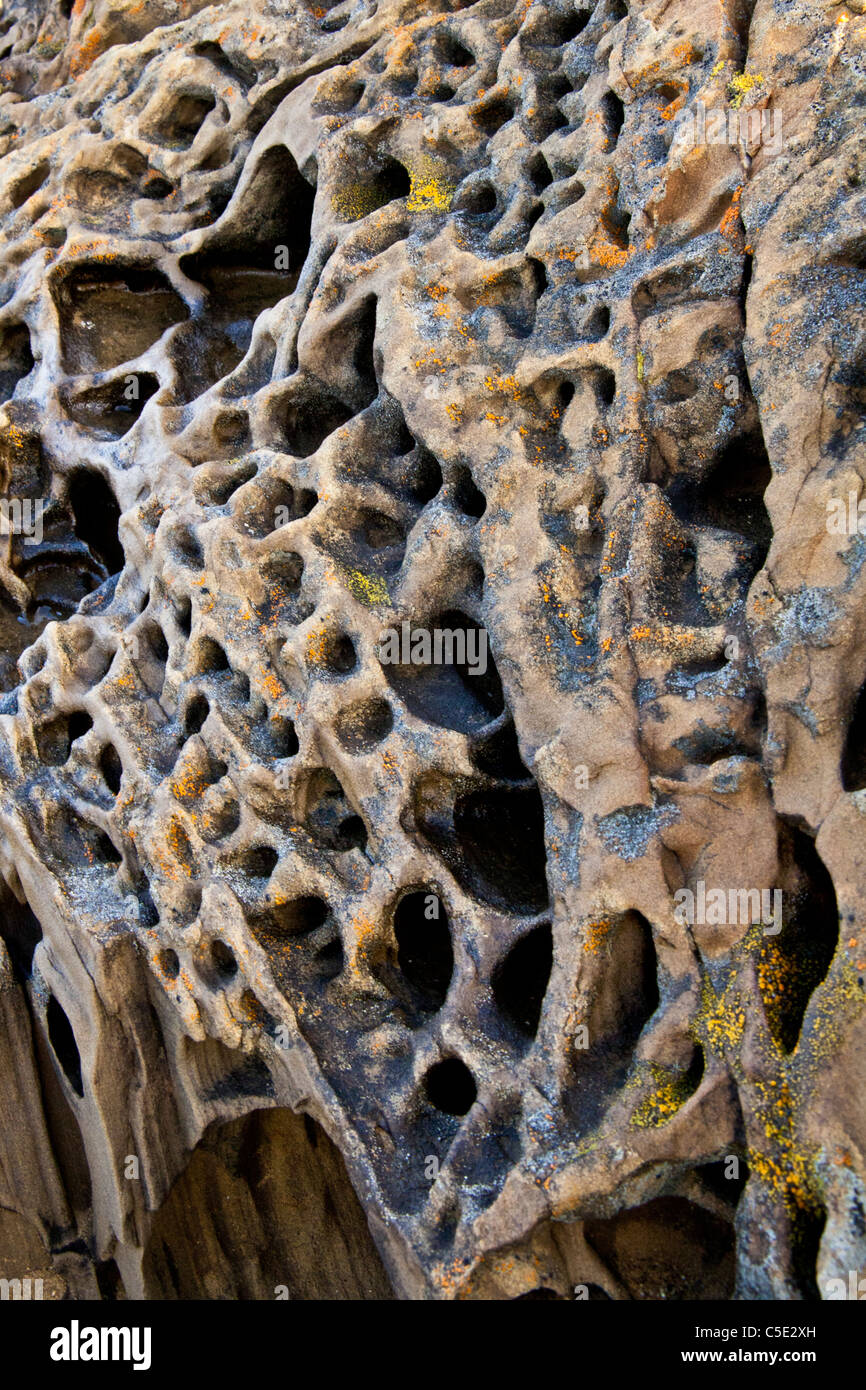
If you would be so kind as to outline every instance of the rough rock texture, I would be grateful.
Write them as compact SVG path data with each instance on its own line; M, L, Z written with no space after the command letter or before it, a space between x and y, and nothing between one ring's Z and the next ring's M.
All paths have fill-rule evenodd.
M826 1296L827 1280L866 1273L866 920L866 540L827 529L828 501L859 497L864 473L864 0L524 0L344 0L344 4L176 0L20 0L0 23L0 213L3 225L0 450L6 499L45 500L42 535L3 538L2 584L0 1103L0 1275L44 1277L45 1297L568 1298L799 1298ZM380 634L401 624L486 631L491 657L484 677L455 666L382 665ZM784 926L678 920L676 892L780 889ZM698 141L684 119L700 105L781 118L782 140Z

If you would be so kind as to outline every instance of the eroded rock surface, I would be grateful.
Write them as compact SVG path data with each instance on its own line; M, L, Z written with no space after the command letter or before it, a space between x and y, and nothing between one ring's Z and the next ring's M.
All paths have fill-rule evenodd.
M864 467L864 0L600 0L293 3L12 3L0 24L0 213L3 217L0 450L7 507L17 504L2 560L0 1111L0 1273L43 1277L51 1297L567 1298L812 1298L865 1266L866 543L856 524ZM487 669L380 660L385 630L470 631ZM697 110L733 112L736 136L713 144L695 124ZM782 907L765 925L738 909L753 891ZM719 889L735 913L703 909ZM827 524L844 498L845 530Z

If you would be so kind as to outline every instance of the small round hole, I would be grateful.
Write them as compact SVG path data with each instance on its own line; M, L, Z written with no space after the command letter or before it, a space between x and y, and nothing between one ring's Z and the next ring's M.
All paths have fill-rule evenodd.
M427 1097L433 1106L444 1113L459 1116L467 1114L476 1100L477 1090L473 1077L467 1066L459 1058L451 1057L436 1064L427 1074L425 1082Z
M335 721L335 731L342 746L350 753L360 753L369 751L388 736L393 726L393 713L388 701L378 698L357 702L340 712Z
M220 978L226 980L231 978L237 973L238 965L234 955L230 948L221 941L217 940L211 943L211 958L215 971Z
M179 973L180 966L178 954L170 948L160 951L155 958L155 963L159 972L167 979L172 981L176 979Z

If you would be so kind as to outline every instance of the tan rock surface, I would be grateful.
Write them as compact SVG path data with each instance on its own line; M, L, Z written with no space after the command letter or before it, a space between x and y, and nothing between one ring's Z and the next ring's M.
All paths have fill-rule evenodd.
M0 994L0 1154L0 1276L43 1262L65 1297L241 1297L568 1298L809 1298L866 1264L863 1035L866 756L864 535L855 528L864 475L863 6L816 0L602 0L584 5L345 0L340 4L80 0L6 7L0 53L0 363L2 495L42 529L3 536L0 791L4 961ZM382 663L383 632L461 628L489 648L487 668ZM682 919L683 892L723 895L727 914ZM698 109L730 117L733 143L708 143ZM779 892L782 913L764 926L738 905ZM829 527L834 501L852 495L854 531Z

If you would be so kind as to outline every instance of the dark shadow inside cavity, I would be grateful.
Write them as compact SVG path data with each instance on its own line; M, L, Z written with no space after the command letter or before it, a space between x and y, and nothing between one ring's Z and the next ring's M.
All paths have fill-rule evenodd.
M535 1038L538 1029L542 1007L553 963L553 945L551 924L543 923L518 940L494 972L491 983L494 997L499 1008L506 1018L527 1038Z
M81 1098L84 1093L81 1063L79 1051L71 1024L64 1010L55 997L50 995L46 1011L46 1020L51 1046L69 1084L75 1093Z
M67 275L51 284L59 316L63 365L70 374L104 372L140 356L170 327L189 318L187 306L162 273L148 266L110 267L101 263L75 266Z
M430 1104L436 1109L448 1115L462 1116L468 1113L475 1101L477 1094L477 1089L471 1073L468 1068L459 1058L450 1057L434 1065L428 1072L425 1078L425 1091Z
M502 688L485 629L460 611L452 610L436 616L423 625L409 624L409 664L383 663L386 679L414 715L432 724L465 733L477 732L505 709ZM435 660L422 664L412 662L414 635L418 632L428 632L430 641L429 654ZM439 652L443 660L437 665L435 635L437 630L442 633ZM400 639L399 657L403 657L402 626L397 629ZM419 643L414 649L417 656L427 655ZM389 654L380 642L380 656Z
M92 554L104 567L109 576L118 573L123 569L125 558L119 535L120 510L111 486L101 473L88 469L81 469L72 474L69 485L68 498L72 510L76 535L87 545Z
M448 915L438 895L426 890L418 890L402 897L394 914L394 934L397 945L397 965L414 992L414 1001L421 1011L431 1013L438 1011L444 1004L453 973L454 961Z
M415 785L413 809L417 831L442 858L464 890L480 900L509 913L535 914L544 910L548 902L543 805L536 787L482 789L430 773Z

